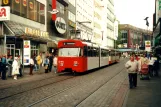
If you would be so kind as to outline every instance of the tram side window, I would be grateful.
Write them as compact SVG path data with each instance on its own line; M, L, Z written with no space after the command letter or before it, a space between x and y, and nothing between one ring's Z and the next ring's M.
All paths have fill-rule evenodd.
M101 50L101 56L103 57L107 57L109 53L108 54L108 50L102 49Z
M93 57L97 57L98 55L98 48L93 48Z
M88 56L88 50L87 46L84 46L84 52L83 50L84 56Z

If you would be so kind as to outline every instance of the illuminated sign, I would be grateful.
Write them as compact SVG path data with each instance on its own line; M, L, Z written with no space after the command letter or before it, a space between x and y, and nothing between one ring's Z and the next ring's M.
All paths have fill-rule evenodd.
M49 33L47 32L41 31L39 30L26 27L25 29L25 33L30 35L44 38L49 38Z
M151 41L145 41L145 51L146 51L150 52L151 50Z
M0 7L0 21L9 20L10 20L10 7L8 6L4 6L6 7Z
M10 0L2 0L2 6L9 6L10 4Z
M25 0L23 0L23 6L27 6L27 1Z
M32 2L29 2L29 5L30 9L33 9L34 7Z
M15 2L19 4L20 2L20 0L15 0Z
M31 51L30 48L31 50L30 45L30 40L24 40L24 44L23 42L24 46L24 57L23 55L24 59L23 62L24 60L24 65L29 65L30 64L30 60L31 54L30 53Z
M62 34L64 34L66 31L66 23L64 19L60 17L57 17L55 21L55 26L58 32Z

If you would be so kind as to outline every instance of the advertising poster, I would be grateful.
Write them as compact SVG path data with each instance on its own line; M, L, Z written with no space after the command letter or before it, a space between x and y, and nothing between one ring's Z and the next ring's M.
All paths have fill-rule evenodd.
M3 6L5 7L0 7L0 21L10 20L10 7L8 6Z
M151 50L151 41L145 41L145 51L150 52Z
M30 56L31 58L30 51L31 53L30 48L31 50L30 44L30 40L24 40L24 44L23 42L24 48L24 65L29 65L30 63Z

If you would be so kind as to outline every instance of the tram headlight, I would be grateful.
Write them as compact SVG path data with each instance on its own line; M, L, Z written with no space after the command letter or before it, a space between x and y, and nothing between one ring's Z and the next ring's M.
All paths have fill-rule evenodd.
M74 66L78 66L78 62L76 61L74 61Z

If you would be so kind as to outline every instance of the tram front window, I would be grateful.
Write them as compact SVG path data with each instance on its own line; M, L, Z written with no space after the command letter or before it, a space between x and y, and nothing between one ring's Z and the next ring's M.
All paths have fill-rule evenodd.
M69 57L78 57L80 54L80 48L61 48L60 47L58 56Z

